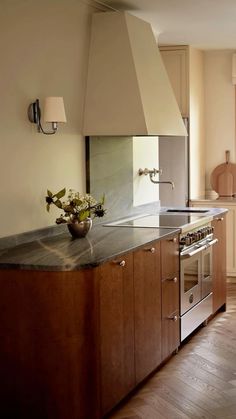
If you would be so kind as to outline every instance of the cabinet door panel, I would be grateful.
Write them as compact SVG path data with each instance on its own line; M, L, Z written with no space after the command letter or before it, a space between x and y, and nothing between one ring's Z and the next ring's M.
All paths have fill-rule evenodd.
M169 50L164 47L160 47L160 50L165 67L173 90L175 97L180 109L180 111L183 117L187 117L189 115L188 98L189 97L188 90L188 56L187 51L183 49Z
M101 362L101 405L102 414L106 413L134 388L134 342L133 303L133 255L129 254L114 261L107 263L100 267L100 340L101 346L100 350Z
M160 268L160 243L154 245L138 251L134 252L134 279L135 301L135 357L136 379L136 383L140 382L160 364L161 358L161 291Z
M236 242L235 238L236 228L236 206L228 207L229 212L227 213L226 222L226 226L227 248L226 263L227 275L230 276L236 276Z

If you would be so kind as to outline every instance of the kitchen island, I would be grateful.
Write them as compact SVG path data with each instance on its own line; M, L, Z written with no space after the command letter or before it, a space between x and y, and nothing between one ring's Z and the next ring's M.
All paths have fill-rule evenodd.
M169 229L104 227L100 225L94 227L85 239L72 240L67 231L47 233L45 238L37 231L38 238L0 251L0 272L1 290L0 299L1 319L0 323L1 337L0 363L1 381L1 412L3 416L15 418L86 419L100 418L109 411L174 352L180 345L179 310L179 229ZM215 219L226 211L218 210L214 215Z

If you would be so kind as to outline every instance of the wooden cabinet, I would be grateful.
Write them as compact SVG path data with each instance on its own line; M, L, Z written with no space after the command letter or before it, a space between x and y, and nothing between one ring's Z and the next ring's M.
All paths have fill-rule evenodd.
M99 343L100 360L101 408L102 414L106 413L134 388L135 383L134 354L134 327L133 314L134 310L133 287L133 255L130 253L105 264L99 267L97 273L99 292Z
M182 116L187 118L189 115L189 100L188 85L189 87L188 78L188 48L184 46L161 46L159 47L161 54L170 82Z
M225 225L226 233L226 276L231 277L236 277L236 204L230 204L229 202L221 200L222 201L202 200L194 200L190 202L193 207L226 208L228 211L227 215L223 215L226 217Z
M162 358L163 360L169 356L173 351L177 349L180 344L180 323L179 318L180 314L179 297L179 244L177 236L171 239L162 240L161 245L161 263L162 271L161 269L162 291Z
M95 312L93 269L89 269L76 272L54 272L10 270L0 270L0 310L1 314L0 325L0 372L1 378L0 387L1 417L8 418L40 419L44 418L57 419L75 419L96 418L97 406L97 399L96 394L98 383L96 375L97 367L96 347L94 336L97 319Z
M178 321L169 320L170 316L179 316L178 305L178 282L173 278L178 277L178 243L177 238L170 240L158 241L93 268L70 272L14 271L0 271L0 284L1 288L0 301L1 319L0 326L1 348L0 352L1 394L1 412L4 417L21 417L25 419L48 417L52 419L83 419L88 418L99 419L105 415L139 383L160 365L161 361L167 357L179 344Z
M214 313L221 307L225 308L226 302L226 215L217 218L213 220L212 225L214 228L214 236L218 239L218 243L215 244L213 248L213 311Z
M96 275L98 290L99 321L98 325L99 331L99 373L101 386L100 399L100 411L103 416L138 384L160 365L161 361L166 358L178 347L180 342L179 323L179 252L178 235L169 239L164 240L145 246L138 250L120 257L97 268Z
M159 243L145 247L134 253L134 302L135 310L134 314L135 336L135 363L136 383L140 382L156 368L161 363L161 290L160 267L160 241Z

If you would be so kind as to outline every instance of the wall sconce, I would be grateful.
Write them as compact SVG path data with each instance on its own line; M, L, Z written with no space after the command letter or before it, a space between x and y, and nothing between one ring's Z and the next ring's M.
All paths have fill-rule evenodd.
M39 104L39 99L29 105L28 112L28 118L31 123L37 124L37 131L44 134L49 135L55 134L57 131L57 123L66 123L66 118L63 99L62 97L48 97L45 99L44 112L44 122L51 122L52 126L52 131L45 131L41 124L41 110Z

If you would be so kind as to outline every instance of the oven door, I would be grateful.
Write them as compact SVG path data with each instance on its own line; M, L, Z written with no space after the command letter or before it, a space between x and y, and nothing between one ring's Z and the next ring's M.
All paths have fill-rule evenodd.
M190 257L181 256L181 316L187 311L197 304L201 299L201 288L202 266L201 251L199 251Z

